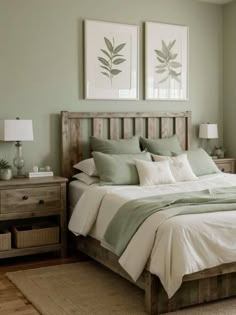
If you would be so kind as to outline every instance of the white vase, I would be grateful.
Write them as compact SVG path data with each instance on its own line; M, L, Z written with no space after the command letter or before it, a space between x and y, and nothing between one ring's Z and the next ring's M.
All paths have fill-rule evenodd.
M8 168L9 169L0 169L0 180L11 180L13 176L12 173L12 169Z

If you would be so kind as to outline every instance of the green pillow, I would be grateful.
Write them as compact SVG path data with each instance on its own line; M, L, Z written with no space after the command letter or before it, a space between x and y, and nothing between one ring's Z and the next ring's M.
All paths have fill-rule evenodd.
M182 149L176 135L173 135L172 137L160 139L149 139L141 137L140 138L141 145L143 149L147 149L151 153L159 155L172 156L172 152L174 155L182 153Z
M139 178L135 162L135 158L136 159L151 161L151 156L148 152L144 152L137 154L130 154L112 155L106 154L99 152L93 152L92 154L94 158L95 163L100 179L100 185L139 185Z
M92 151L100 152L108 154L133 154L140 153L141 151L138 137L133 137L129 139L121 139L115 140L103 139L92 136L91 135L90 140Z
M186 151L188 160L192 169L196 176L208 175L209 174L220 173L220 171L212 159L207 153L206 151L201 148L199 148L194 150Z

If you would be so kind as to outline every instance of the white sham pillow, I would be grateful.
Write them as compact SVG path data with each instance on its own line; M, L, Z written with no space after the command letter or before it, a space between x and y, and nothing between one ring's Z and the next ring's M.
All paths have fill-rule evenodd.
M94 176L90 176L85 173L81 172L83 173L79 173L73 176L73 178L77 179L84 183L88 185L93 185L91 184L97 183L99 182L99 178Z
M94 158L90 158L81 161L73 166L74 168L79 170L88 175L89 176L98 176L98 174L94 160Z
M154 162L146 161L135 159L136 166L137 168L141 186L149 186L163 184L170 184L175 183L175 180L171 172L169 161Z
M198 179L198 178L194 173L190 165L186 154L182 154L175 157L162 156L156 155L153 154L152 156L155 162L156 161L169 161L172 174L176 182L193 181Z

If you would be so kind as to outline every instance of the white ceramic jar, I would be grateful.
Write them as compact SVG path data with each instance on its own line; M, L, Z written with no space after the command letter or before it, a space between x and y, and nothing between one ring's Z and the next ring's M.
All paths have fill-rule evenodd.
M6 168L8 169L0 169L0 180L11 180L13 176L12 171L12 169L10 168Z

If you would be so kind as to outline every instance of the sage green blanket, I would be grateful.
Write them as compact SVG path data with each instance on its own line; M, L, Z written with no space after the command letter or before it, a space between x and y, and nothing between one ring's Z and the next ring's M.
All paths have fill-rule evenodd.
M236 186L231 187L225 187L194 192L189 192L173 194L159 195L137 199L129 201L122 206L121 207L111 221L104 235L104 239L110 246L116 255L120 256L123 252L131 239L143 222L150 216L155 213L163 210L172 209L168 218L179 215L224 211L231 211L236 210Z

